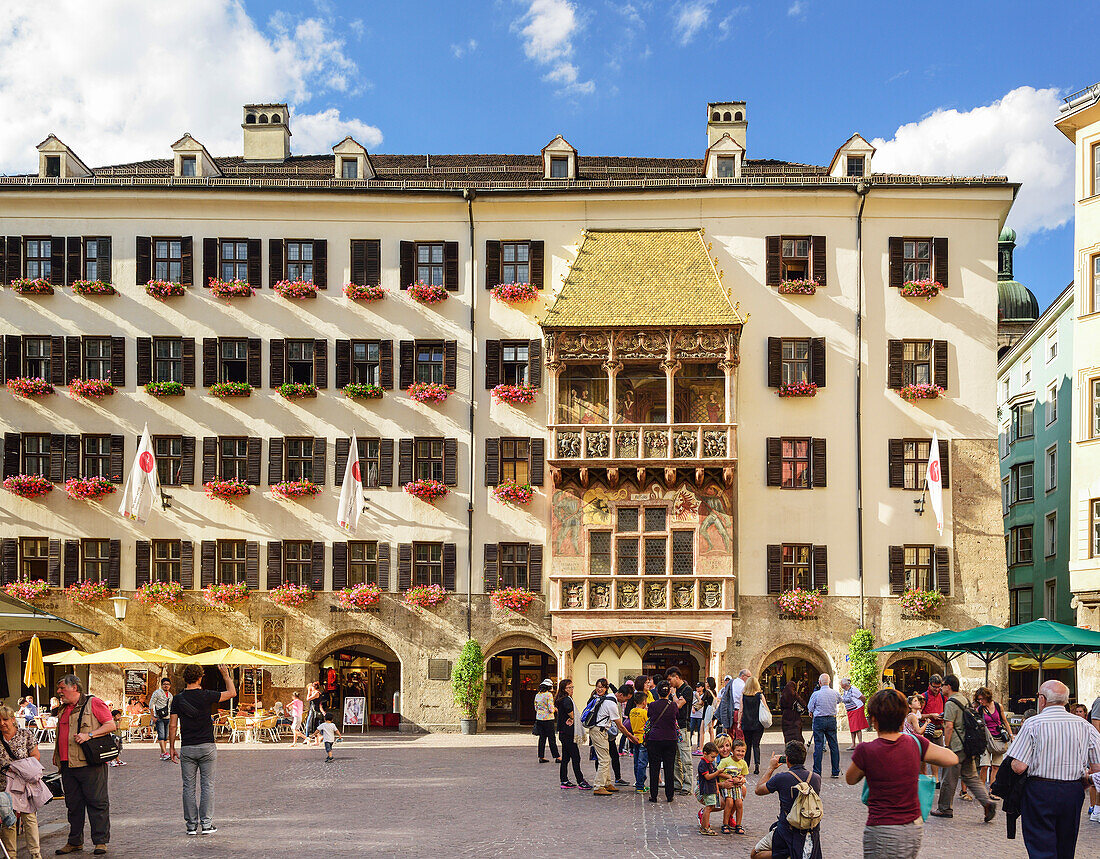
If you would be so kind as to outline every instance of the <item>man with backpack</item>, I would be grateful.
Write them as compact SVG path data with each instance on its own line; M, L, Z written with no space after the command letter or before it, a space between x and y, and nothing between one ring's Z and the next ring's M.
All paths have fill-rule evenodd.
M593 795L606 796L618 791L611 777L611 744L610 729L613 724L632 742L641 742L640 738L635 737L628 726L623 723L616 697L609 694L609 683L604 677L596 681L594 698L585 709L581 720L590 733L590 742L596 753L598 764Z
M958 756L961 763L941 769L941 787L937 809L931 811L932 817L953 818L952 805L960 777L971 794L984 808L984 823L992 822L998 808L990 799L986 785L979 776L978 765L987 743L984 723L959 690L960 684L956 675L948 675L942 679L944 690L948 696L943 715L945 745Z
M775 792L780 802L779 816L769 832L755 845L751 853L752 859L785 859L790 856L799 859L821 859L820 826L823 815L823 809L820 796L821 776L806 769L807 746L798 740L786 743L784 756L773 755L768 767L756 784L755 794L762 797ZM783 763L787 768L787 772L776 772Z

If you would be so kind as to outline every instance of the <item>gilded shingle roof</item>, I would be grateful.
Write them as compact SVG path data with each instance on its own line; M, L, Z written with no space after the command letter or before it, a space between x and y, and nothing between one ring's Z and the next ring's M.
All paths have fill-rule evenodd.
M549 328L591 326L622 327L643 326L738 325L743 321L722 286L708 253L700 229L685 230L591 230L587 232L563 287L540 324Z

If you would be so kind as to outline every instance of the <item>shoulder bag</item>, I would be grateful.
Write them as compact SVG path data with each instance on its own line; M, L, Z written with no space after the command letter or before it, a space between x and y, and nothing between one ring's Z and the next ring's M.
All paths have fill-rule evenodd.
M117 758L120 752L120 742L112 733L96 737L92 737L88 740L79 744L84 754L86 764L90 766L102 765ZM77 724L78 732L82 722L83 716L88 705L93 696L86 696L84 703L81 708Z
M931 776L917 772L917 791L922 821L926 821L929 817L936 790L936 780ZM862 789L861 800L864 805L869 805L869 784L865 775ZM918 761L923 760L923 750L917 737L908 734L918 745Z
M991 755L1002 755L1007 751L1008 743L1003 725L1003 717L998 706L995 711L1001 721L1001 726L996 734L991 732L985 719L986 708L982 708L979 714L986 733L987 748Z
M758 720L760 725L763 729L767 729L771 727L773 723L773 716L761 692L758 713Z

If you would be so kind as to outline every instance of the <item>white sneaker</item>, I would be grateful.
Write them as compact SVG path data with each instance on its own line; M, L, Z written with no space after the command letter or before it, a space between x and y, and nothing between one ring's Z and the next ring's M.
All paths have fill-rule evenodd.
M1089 820L1096 823L1100 823L1100 809L1098 809L1089 816Z

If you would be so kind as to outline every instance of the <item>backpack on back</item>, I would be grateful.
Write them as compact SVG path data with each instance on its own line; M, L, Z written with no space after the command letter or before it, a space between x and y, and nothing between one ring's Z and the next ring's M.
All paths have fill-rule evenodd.
M963 724L962 751L965 758L979 758L987 751L987 740L984 720L970 706L961 706ZM956 700L956 706L960 706Z
M789 772L800 782L792 788L795 795L794 801L791 809L787 816L787 822L794 829L801 831L807 831L817 828L821 823L823 816L823 806L820 796L807 779L805 782L792 771Z
M591 729L595 727L598 718L600 706L606 700L606 696L593 696L588 703L582 712L581 720L584 727Z

